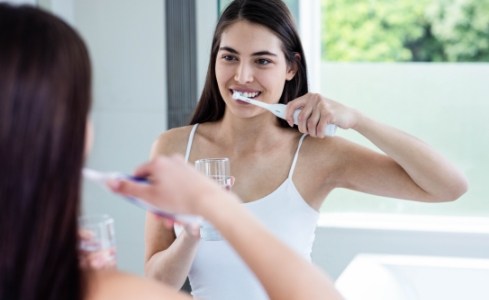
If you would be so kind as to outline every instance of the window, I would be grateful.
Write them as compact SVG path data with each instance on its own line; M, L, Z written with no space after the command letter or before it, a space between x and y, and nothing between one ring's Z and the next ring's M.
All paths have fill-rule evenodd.
M489 127L484 117L489 105L486 100L489 93L487 82L489 75L489 17L478 10L484 6L489 8L489 1L445 1L433 0L411 1L359 1L321 0L322 25L321 86L320 90L322 94L357 108L380 121L387 123L413 134L429 143L464 170L469 179L469 192L460 199L452 203L430 204L395 200L336 189L325 203L322 210L328 212L373 212L465 216L489 216L489 203L486 198L489 193L488 185L484 183L486 170L489 165L489 156L485 154L489 148ZM365 145L371 144L356 133L340 131L340 135Z
M324 46L322 50L322 59L328 61L365 61L386 62L390 61L415 62L489 62L489 16L486 12L489 7L489 0L472 0L456 1L434 0L422 0L414 1L410 0L392 1L387 0L363 1L321 0L321 9L323 18L321 39Z

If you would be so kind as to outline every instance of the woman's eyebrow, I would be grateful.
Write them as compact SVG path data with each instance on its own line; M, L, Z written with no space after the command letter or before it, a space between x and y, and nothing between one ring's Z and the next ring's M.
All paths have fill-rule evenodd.
M252 56L265 56L263 55L270 56L276 56L278 55L272 52L268 51L264 50L266 51L261 51L253 53L252 52Z
M239 52L232 48L231 47L223 46L224 47L220 47L219 50L220 51L225 51L230 52L234 54L239 54Z
M270 56L276 56L278 55L274 53L269 51L263 50L264 51L260 51L252 53L252 56L263 56L265 55ZM239 54L239 52L231 47L224 46L219 48L220 51L226 51L235 54Z

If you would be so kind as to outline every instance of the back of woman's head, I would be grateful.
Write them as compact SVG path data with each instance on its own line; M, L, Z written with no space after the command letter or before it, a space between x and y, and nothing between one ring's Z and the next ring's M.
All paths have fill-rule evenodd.
M274 33L282 42L282 49L286 60L289 65L295 64L297 68L297 72L293 79L285 83L284 90L280 98L279 102L285 104L294 99L307 93L308 92L307 71L305 58L301 42L290 13L286 5L280 0L234 0L229 4L220 17L213 36L209 65L205 85L201 97L194 115L190 123L192 124L209 121L215 121L221 119L224 114L225 104L220 94L216 78L215 66L221 40L222 33L231 25L239 21L246 21L266 27ZM283 127L290 128L290 126L283 120L279 120Z
M80 173L83 162L83 157L86 121L90 105L91 73L88 52L81 38L73 29L57 17L33 7L0 4L0 205L0 299L80 299L83 295L82 274L79 269L77 249L77 217L80 203Z

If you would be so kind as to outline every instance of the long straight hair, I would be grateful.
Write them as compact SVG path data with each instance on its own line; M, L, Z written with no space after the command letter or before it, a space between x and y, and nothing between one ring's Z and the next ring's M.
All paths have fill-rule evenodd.
M283 92L280 98L279 102L285 104L294 99L307 93L308 89L306 62L301 42L290 13L285 4L280 0L236 0L231 2L222 14L216 26L212 42L210 58L205 84L199 101L190 122L192 124L221 120L225 110L225 103L219 91L216 76L215 66L222 34L229 26L239 21L245 20L265 27L271 30L281 41L285 58L288 64L297 66L297 72L292 80L286 81ZM290 128L286 121L279 119L280 125L286 128Z
M0 299L82 299L85 295L85 282L83 273L79 266L78 253L77 217L80 209L80 175L83 162L86 122L91 100L91 72L88 51L81 38L73 29L60 19L35 7L0 4Z

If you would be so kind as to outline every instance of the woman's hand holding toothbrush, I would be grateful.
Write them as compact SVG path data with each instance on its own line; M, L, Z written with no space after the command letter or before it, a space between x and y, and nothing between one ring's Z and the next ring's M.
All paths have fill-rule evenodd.
M206 217L203 210L212 209L219 206L217 199L223 198L222 194L223 189L212 180L197 171L191 166L185 162L183 158L177 155L169 157L159 157L142 165L135 171L134 176L148 178L148 183L143 184L122 178L110 181L109 186L113 192L123 195L137 197L143 199L152 205L166 211L177 214L187 214ZM234 198L234 196L225 196L228 198ZM237 199L235 203L240 203Z
M342 104L316 93L308 93L287 103L286 120L292 127L294 123L294 112L298 109L302 110L298 115L298 127L300 132L307 133L313 137L323 138L325 136L323 129L329 124L334 124L343 129L354 128L360 118L360 114L355 110Z

